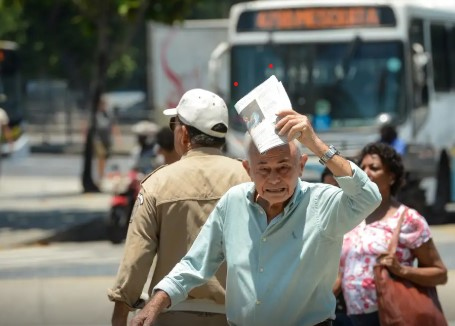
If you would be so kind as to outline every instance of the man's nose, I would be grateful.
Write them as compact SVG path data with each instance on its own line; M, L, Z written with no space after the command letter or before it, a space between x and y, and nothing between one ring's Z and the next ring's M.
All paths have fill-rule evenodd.
M276 184L280 182L281 180L278 172L274 170L273 169L269 175L269 182L273 184Z

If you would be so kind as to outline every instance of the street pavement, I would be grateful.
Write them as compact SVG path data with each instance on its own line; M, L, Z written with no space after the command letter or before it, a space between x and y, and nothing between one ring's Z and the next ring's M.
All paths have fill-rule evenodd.
M100 240L106 238L105 225L113 192L119 175L108 171L107 176L101 184L102 193L83 193L81 178L83 162L82 156L74 154L70 155L31 154L27 157L18 159L7 159L2 161L0 180L0 248L8 248L40 242L59 241L79 241ZM128 156L115 156L109 159L109 167L117 166L120 171L126 172L132 161Z
M47 246L29 246L20 248L0 250L0 317L0 326L108 326L113 307L112 303L108 301L106 294L108 288L113 284L115 275L123 250L123 245L114 246L105 241L79 243L57 243ZM450 269L448 284L438 288L439 296L450 326L455 326L455 312L453 304L455 297L455 265L448 265ZM435 234L453 235L454 230L440 229ZM451 252L445 250L443 260ZM441 242L437 241L438 248ZM72 265L73 269L68 268Z

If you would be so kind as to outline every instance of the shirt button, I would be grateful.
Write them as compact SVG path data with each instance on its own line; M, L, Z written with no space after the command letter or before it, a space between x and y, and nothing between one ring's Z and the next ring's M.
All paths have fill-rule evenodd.
M261 239L263 240L261 241L266 242L267 240L267 238L265 237Z
M262 272L265 270L262 268L260 268L259 271Z
M260 299L259 301L258 299L256 302L256 305L260 305L261 303Z

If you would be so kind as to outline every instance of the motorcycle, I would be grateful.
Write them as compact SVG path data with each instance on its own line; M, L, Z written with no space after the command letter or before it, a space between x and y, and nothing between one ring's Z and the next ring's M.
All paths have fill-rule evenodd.
M133 168L125 175L119 175L117 181L114 186L114 194L111 200L107 229L107 235L109 240L114 244L118 244L125 240L128 229L130 218L135 202L140 190L140 183L144 176L143 174Z
M133 126L133 133L137 135L137 140L141 150L136 153L134 166L127 173L122 175L119 171L115 172L113 183L113 190L114 194L111 200L110 209L107 225L107 238L114 244L120 244L126 237L131 215L135 202L140 190L140 184L145 175L152 171L157 166L156 158L157 158L154 139L157 129L156 125L147 121L143 121Z

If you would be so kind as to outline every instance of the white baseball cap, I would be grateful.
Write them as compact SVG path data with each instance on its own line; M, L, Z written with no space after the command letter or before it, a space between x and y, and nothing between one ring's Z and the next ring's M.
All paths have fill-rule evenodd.
M227 133L213 130L213 127L218 124L223 124L228 128L228 109L223 99L217 95L209 91L201 89L193 89L186 92L182 97L177 107L164 110L164 114L168 116L177 116L182 123L191 126L208 135L219 138L224 138Z

